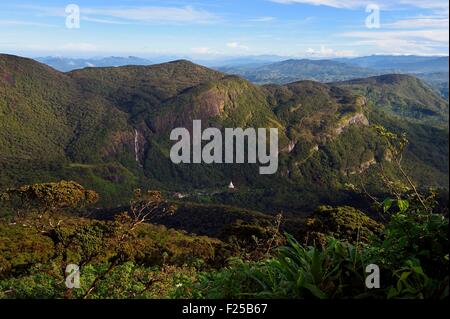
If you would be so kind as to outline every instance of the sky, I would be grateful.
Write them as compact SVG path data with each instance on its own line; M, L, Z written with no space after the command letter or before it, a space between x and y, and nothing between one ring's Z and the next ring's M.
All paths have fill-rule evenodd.
M387 54L448 55L449 47L449 0L203 0L117 0L27 1L10 0L0 2L0 52L34 57L41 56L58 56L85 57L118 55L122 56L131 55L146 57L166 55L201 58L236 57L241 56L264 55L323 58Z

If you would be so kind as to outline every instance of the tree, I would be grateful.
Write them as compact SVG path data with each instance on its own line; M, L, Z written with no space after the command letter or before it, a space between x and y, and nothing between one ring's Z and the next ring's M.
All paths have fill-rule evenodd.
M136 233L136 228L143 223L149 222L153 218L165 214L170 214L174 212L174 208L167 202L159 191L150 190L143 194L141 189L136 189L134 198L130 203L130 207L129 211L117 215L112 225L114 237L110 238L115 248L115 254L111 256L108 261L109 265L106 270L95 277L90 286L83 295L83 299L89 298L90 295L106 277L106 276L112 272L120 265L127 262L134 248L133 245Z
M52 228L56 226L53 222L53 215L60 213L67 209L81 209L97 202L100 196L93 190L87 190L78 183L71 181L59 181L61 182L45 183L21 186L17 188L11 188L0 194L0 202L12 209L17 218L26 218L31 217L35 226L43 231L49 224ZM48 222L48 224L44 220Z

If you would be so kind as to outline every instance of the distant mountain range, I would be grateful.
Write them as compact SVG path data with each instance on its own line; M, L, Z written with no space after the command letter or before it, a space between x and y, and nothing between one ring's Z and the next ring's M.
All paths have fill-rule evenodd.
M150 65L153 63L146 59L141 58L132 56L126 57L113 57L90 58L76 58L54 57L40 57L35 59L40 62L48 65L60 71L65 72L71 71L77 69L82 69L86 67L116 67L128 65Z
M271 83L278 84L285 84L301 80L311 80L321 82L330 82L364 77L381 74L380 72L359 66L332 60L315 60L303 59L299 60L292 59L284 61L261 65L247 65L223 67L217 68L221 71L226 73L240 75L253 82L259 84L267 84Z
M375 55L374 56L362 57L350 59L340 59L339 61L357 65L361 67L368 68L384 73L398 73L413 74L427 83L443 96L448 99L449 95L449 57L436 57L432 56L428 57L420 56L401 56Z
M299 81L288 84L256 85L241 77L229 75L183 60L149 66L95 67L63 73L33 60L9 55L0 55L0 189L12 185L68 179L77 181L100 192L103 205L118 205L129 199L134 187L153 188L185 192L197 189L211 190L226 187L231 179L241 192L208 197L208 201L269 211L301 212L313 209L320 203L355 203L355 194L349 192L345 185L366 180L374 192L383 192L379 176L370 168L382 162L388 173L390 163L385 143L375 132L373 124L383 125L393 132L405 132L411 142L403 160L420 186L448 187L448 102L415 77L407 75L386 75L324 84L312 81ZM201 119L205 126L226 127L278 127L280 137L280 166L277 174L269 177L258 174L258 165L174 165L168 155L172 144L169 139L170 130L176 127L190 127L193 119ZM341 62L332 62L336 70L342 71ZM359 73L362 67L354 66L352 72ZM316 62L310 66L320 70L317 64L329 62Z
M319 60L313 59L290 59L286 57L271 55L261 55L259 56L248 56L232 58L212 58L208 60L197 60L196 62L202 65L208 66L221 72L238 75L247 79L256 84L285 84L302 80L312 80L324 83L336 81L342 81L372 76L392 73L413 74L423 80L448 100L449 74L449 64L448 57L443 57L374 55L370 56L353 58L326 59ZM35 58L40 62L46 64L62 72L66 72L87 67L116 67L130 65L149 65L153 64L151 60L132 56L127 57L75 58L53 57L45 57ZM169 57L155 57L154 61L166 61Z
M402 56L380 55L373 55L364 57L335 59L338 61L348 63L375 70L381 70L389 72L399 72L412 73L416 74L421 73L448 72L449 70L449 57L421 56Z
M313 80L325 83L335 81L341 81L391 73L412 74L423 80L443 96L448 98L449 70L449 62L448 57L397 56L374 55L365 57L336 59L330 60L313 60L303 59L297 60L293 59L272 63L229 65L216 68L220 71L241 76L257 84L266 84L270 83L283 84L301 80Z

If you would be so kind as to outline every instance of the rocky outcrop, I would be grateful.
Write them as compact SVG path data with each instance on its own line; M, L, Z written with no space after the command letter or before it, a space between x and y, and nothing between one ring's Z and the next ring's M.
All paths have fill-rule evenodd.
M288 153L291 153L294 149L297 143L296 141L290 141L288 145Z
M362 163L357 167L341 171L341 173L347 176L353 175L360 174L364 172L368 169L373 165L377 164L377 162L375 158L372 158Z
M139 129L135 129L132 131L117 131L111 134L109 138L108 143L103 147L102 152L102 158L105 160L109 158L113 157L128 150L128 151L132 150L133 156L138 164L141 165L143 160L146 142L145 136L143 134Z
M369 125L369 122L365 115L361 113L356 113L356 114L352 116L340 121L334 131L336 135L340 135L346 128L352 125L356 125L367 126Z
M103 147L102 151L102 155L103 159L109 158L114 156L124 151L124 146L127 145L132 146L134 142L134 134L130 131L116 131L111 134L108 140L108 143Z
M223 92L214 88L203 93L199 97L199 101L198 106L202 114L205 118L217 116L224 112L225 104L228 100L228 96Z

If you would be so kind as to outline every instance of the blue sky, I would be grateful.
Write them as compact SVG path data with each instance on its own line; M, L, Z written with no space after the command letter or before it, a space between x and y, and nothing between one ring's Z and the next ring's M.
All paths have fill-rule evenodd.
M207 0L184 1L180 0L125 0L19 1L13 0L0 3L0 52L29 56L57 55L73 56L135 55L145 57L157 55L171 55L201 58L212 58L232 56L264 55L268 54L299 57L335 57L377 54L393 54L448 55L449 17L449 5L447 0ZM66 28L67 14L65 10L68 4L76 4L80 9L80 28ZM376 4L380 11L380 28L368 28L365 19L375 11L366 12L368 4Z

